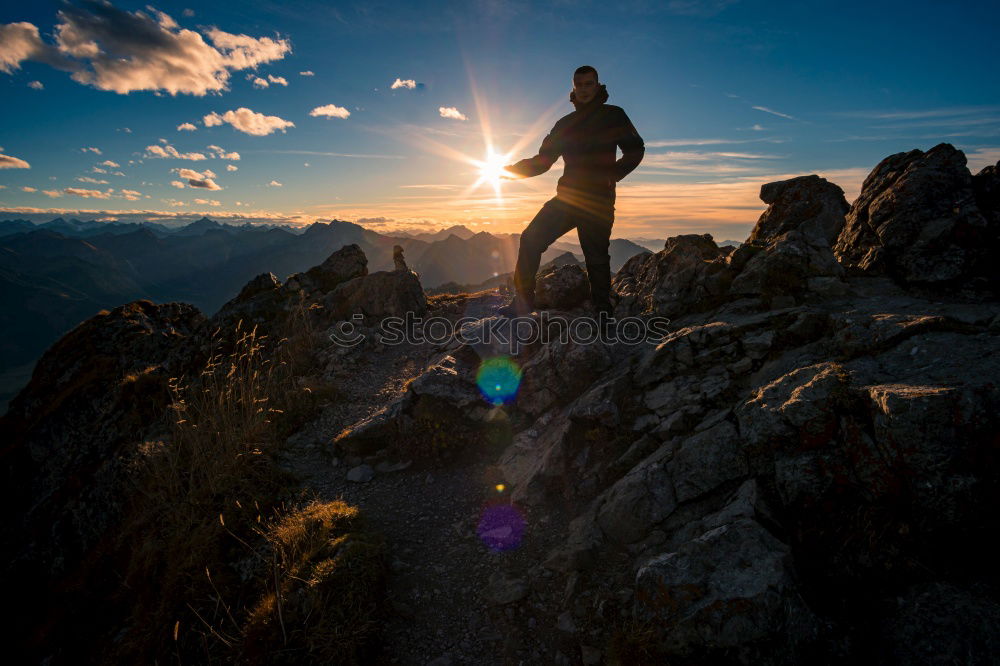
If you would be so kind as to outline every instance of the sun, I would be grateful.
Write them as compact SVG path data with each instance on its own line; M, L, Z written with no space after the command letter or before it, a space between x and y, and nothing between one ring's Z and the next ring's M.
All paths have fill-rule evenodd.
M502 177L509 174L504 168L507 164L510 156L506 154L497 154L492 149L488 149L485 160L471 160L473 164L479 168L479 178L473 187L477 187L484 183L492 185L497 198L501 198L500 189Z

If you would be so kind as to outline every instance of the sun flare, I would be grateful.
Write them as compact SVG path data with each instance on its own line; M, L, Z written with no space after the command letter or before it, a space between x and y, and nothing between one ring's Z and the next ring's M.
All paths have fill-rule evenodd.
M498 154L489 149L485 160L473 160L473 162L479 169L479 180L475 183L474 188L482 184L488 184L492 186L498 200L501 199L501 186L502 176L509 173L504 168L508 163L509 156L505 154Z

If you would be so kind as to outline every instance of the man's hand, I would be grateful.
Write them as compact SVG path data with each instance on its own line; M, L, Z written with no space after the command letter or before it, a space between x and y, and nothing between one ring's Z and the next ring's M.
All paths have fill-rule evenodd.
M501 169L499 176L502 180L511 180L520 179L522 176L508 170L514 165L507 165Z

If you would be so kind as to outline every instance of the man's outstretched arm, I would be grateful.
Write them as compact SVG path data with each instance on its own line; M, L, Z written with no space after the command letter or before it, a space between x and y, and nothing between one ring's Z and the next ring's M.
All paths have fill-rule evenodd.
M644 155L644 142L626 114L622 110L622 123L617 144L621 148L623 155L616 163L616 175L619 182L638 166Z
M559 129L557 124L544 139L537 155L519 161L506 167L504 169L517 177L525 178L536 176L544 173L549 170L561 154L561 150L559 138Z

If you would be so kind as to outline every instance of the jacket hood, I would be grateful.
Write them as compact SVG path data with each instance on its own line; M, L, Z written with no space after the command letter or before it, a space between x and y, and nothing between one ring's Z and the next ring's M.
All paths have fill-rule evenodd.
M609 97L605 84L600 84L597 92L592 100L586 104L581 104L576 100L575 91L570 91L570 100L573 104L576 110L587 110L599 106L607 101Z

